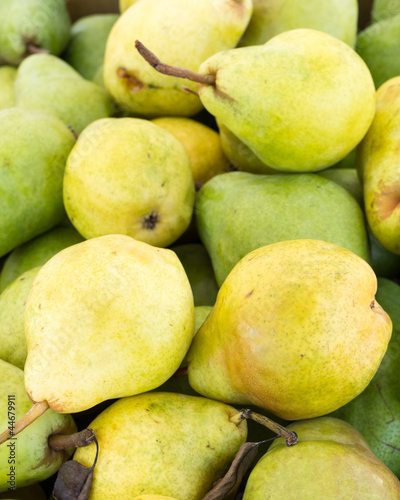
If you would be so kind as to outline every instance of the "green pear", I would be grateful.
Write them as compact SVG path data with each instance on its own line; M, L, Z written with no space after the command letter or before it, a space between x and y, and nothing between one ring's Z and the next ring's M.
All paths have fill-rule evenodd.
M362 208L364 207L363 195L362 186L361 186L357 172L355 168L345 168L331 167L331 168L321 171L318 174L323 177L332 181L338 184L344 188L349 192Z
M215 53L235 47L248 24L252 11L252 0L165 0L147 0L136 2L123 13L112 29L107 42L104 67L104 81L109 92L117 103L136 115L150 117L171 115L182 116L190 116L202 110L202 105L196 93L196 87L193 82L159 74L146 63L134 48L135 40L139 39L168 63L175 66L183 66L194 71L198 70L201 63ZM182 92L182 84L195 92Z
M217 297L218 287L215 277L210 258L205 248L202 244L188 244L184 245L170 247L177 255L185 270L192 288L195 306L213 306Z
M397 169L398 145L400 138L400 76L389 80L377 90L377 104L375 117L371 126L362 142L358 147L357 158L360 177L363 183L364 202L366 216L372 232L381 245L389 251L396 254L400 254L400 227L398 214L400 209L400 189Z
M61 120L53 116L36 111L14 108L0 110L0 199L0 256L4 255L20 245L57 225L65 214L62 197L62 184L66 160L75 142L74 136Z
M336 183L315 174L277 175L258 175L245 172L231 172L214 178L201 188L197 196L195 210L198 232L211 258L217 282L221 286L226 277L239 260L252 250L279 241L302 239L316 239L326 241L348 249L367 261L368 255L368 242L362 210L353 197L343 188Z
M187 229L192 218L195 190L189 158L181 142L169 132L146 120L135 118L110 118L97 121L86 128L79 138L67 161L64 179L64 203L69 218L79 232L87 239L107 234L126 234L138 240L160 247L169 246Z
M356 49L358 53L366 63L372 75L376 88L380 87L384 83L388 80L400 74L400 56L398 52L398 47L400 43L400 13L398 15L378 22L368 26L358 36Z
M205 125L193 119L182 117L162 117L151 120L157 125L169 131L181 141L187 151L191 164L194 181L198 183L203 184L216 175L228 171L228 161L223 151L219 135L216 131Z
M221 145L224 152L233 168L237 170L258 174L266 174L270 175L278 173L282 173L280 171L269 167L258 158L248 146L247 146L221 122L217 118L216 120L218 125L220 136Z
M330 168L356 169L356 148L354 148L350 153L337 163Z
M53 411L48 411L40 421L33 422L31 426L23 431L18 437L12 437L5 443L0 446L0 491L7 491L10 487L19 488L37 483L48 478L58 471L64 461L68 459L74 450L56 451L49 446L48 439L51 434L68 434L76 432L76 426L71 416L58 414ZM32 407L32 403L26 394L24 384L24 371L0 359L0 376L1 380L0 395L0 422L1 428L11 427Z
M6 492L0 493L0 499L5 500L13 500L11 499L20 500L47 500L47 497L42 487L38 484L34 484L34 485L16 489L17 490L7 490Z
M17 66L26 56L41 50L48 51L55 55L59 55L64 49L68 41L70 30L70 17L64 0L1 0L0 5L0 58L9 64Z
M354 47L357 32L358 6L357 0L326 0L322 2L318 0L308 0L304 3L297 0L253 0L253 14L249 24L239 44L240 46L261 45L282 32L299 28L308 28L328 33L333 36Z
M14 83L16 78L17 72L16 68L9 66L2 66L0 69L0 109L3 109L12 107L15 105L14 88Z
M298 29L282 33L276 36L263 45L237 48L220 52L206 60L199 68L198 83L198 92L204 107L251 149L267 166L285 171L317 171L332 165L342 159L362 140L372 121L375 109L375 89L371 75L365 63L347 44L325 33L309 29Z
M369 227L367 227L370 245L370 264L377 276L380 277L393 279L394 278L400 278L400 254L395 254L385 249L374 236Z
M40 267L35 267L24 273L20 276L3 291L0 296L0 359L4 360L24 370L25 361L27 354L27 347L25 333L25 308L28 295L34 279L39 271Z
M34 281L26 305L25 325L28 348L28 355L25 366L25 386L31 400L40 403L45 401L53 410L64 413L82 411L108 399L133 395L158 387L176 371L183 359L193 338L194 328L194 312L193 297L185 271L174 252L154 247L124 235L110 235L88 240L66 248L54 256L41 268Z
M95 431L101 452L93 475L91 499L107 498L109 500L135 497L142 494L155 494L173 497L179 500L201 500L212 487L214 482L222 477L228 469L241 445L246 441L247 425L243 421L237 425L229 420L239 412L235 409L220 402L203 398L170 393L155 392L122 399L114 403L99 415L89 426ZM73 459L86 466L90 466L93 462L96 448L92 445L77 450Z
M109 97L105 91L93 82L89 82L64 61L55 56L47 54L35 54L25 59L19 67L15 85L16 106L23 108L42 110L54 115L63 121L78 134L93 121L110 116L112 111L112 105Z
M377 281L374 272L364 260L348 250L329 243L307 239L281 242L262 247L246 255L232 270L221 287L213 310L197 333L187 355L189 382L199 394L231 404L254 404L286 420L304 419L323 415L344 405L363 391L374 375L386 351L392 330L392 321L375 300Z
M93 80L97 72L104 62L104 56L107 39L112 27L118 18L118 14L93 14L79 19L72 25L69 42L65 51L63 57L69 64L85 78L89 80Z
M83 237L72 227L56 227L49 231L38 236L14 249L7 257L3 264L0 275L0 293L17 278L25 272L37 266L41 266L54 255L66 247L74 244L83 241Z
M336 500L360 499L377 500L397 500L400 496L400 482L392 472L374 455L364 438L350 425L343 421L330 417L320 417L291 424L287 427L298 434L298 442L295 446L287 447L283 439L276 439L267 452L256 465L250 474L242 500L263 500L267 498L273 500L304 500L313 499Z
M341 418L355 427L367 440L374 454L395 474L400 476L400 399L398 389L398 379L400 371L400 359L399 355L400 349L400 287L393 282L383 278L378 278L378 287L377 298L393 320L393 334L386 353L378 370L365 390L357 397L335 412L333 416Z
M395 16L400 13L400 3L395 0L374 0L372 6L372 11L371 13L373 22L377 22Z

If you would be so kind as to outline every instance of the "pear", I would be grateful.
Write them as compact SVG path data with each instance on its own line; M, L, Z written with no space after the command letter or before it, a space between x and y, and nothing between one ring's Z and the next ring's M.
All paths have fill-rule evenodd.
M399 355L400 337L400 316L399 312L400 300L400 287L393 282L383 278L378 278L378 286L377 299L389 314L393 322L393 334L386 353L375 375L367 387L361 394L334 413L333 415L343 419L356 428L367 440L374 454L396 475L400 476L400 399L398 391L398 379L400 371L400 359Z
M350 153L337 163L330 168L336 168L341 169L339 168L348 169L356 169L356 148L354 148Z
M79 232L87 239L107 234L126 234L138 240L160 247L169 246L187 229L192 218L194 199L194 183L188 156L181 142L169 132L146 120L135 118L112 118L97 121L86 128L79 138L68 159L64 179L64 203L69 218Z
M49 231L38 236L14 249L7 257L3 264L0 276L0 293L17 278L25 272L35 267L42 265L54 255L64 248L73 244L83 241L83 237L72 227L59 227L54 228Z
M0 296L0 359L4 360L16 366L23 370L27 354L27 347L25 333L25 309L27 298L32 284L41 266L30 269L20 276L3 291Z
M89 80L93 80L97 72L104 62L104 56L107 39L112 27L118 18L118 14L93 14L79 19L72 25L69 42L67 47L63 55L64 60L68 63L85 78Z
M182 117L161 117L153 120L153 123L169 131L181 141L187 152L190 160L194 181L198 183L203 184L216 175L228 171L229 163L223 151L218 133L209 127L193 119Z
M211 258L217 282L220 287L227 275L241 258L254 249L280 241L308 238L326 241L348 249L367 261L368 255L368 240L362 210L353 197L343 188L336 183L314 174L278 175L257 175L245 172L231 172L214 178L201 188L197 196L195 210L198 232Z
M17 437L11 437L7 443L0 446L0 491L7 491L10 487L18 488L34 484L44 480L56 473L63 463L72 454L73 450L56 451L49 446L48 439L51 434L67 434L76 432L76 426L71 416L58 414L53 411L49 411L40 420L33 423ZM26 394L24 384L24 371L0 359L0 377L2 381L0 391L0 424L2 428L11 427L32 407L32 403ZM15 481L14 485L9 481Z
M217 297L218 287L215 277L210 258L204 246L200 244L188 244L170 247L177 255L185 270L192 288L195 306L213 306Z
M250 474L242 500L263 500L267 499L304 500L308 499L341 500L353 499L396 500L400 497L400 482L396 477L372 452L364 438L350 425L338 419L330 417L321 418L292 423L288 428L296 432L299 440L296 446L287 447L282 439L275 440L267 452L256 465Z
M368 26L358 36L356 49L358 53L366 63L372 75L376 88L380 87L384 83L388 80L399 75L400 71L400 56L398 53L398 47L400 43L400 14L383 20Z
M133 48L136 38L148 45L170 64L176 66L183 66L197 72L200 64L213 54L236 46L248 23L252 12L252 4L251 0L164 0L148 0L136 2L123 13L112 29L107 42L104 67L104 81L109 92L118 104L137 116L153 117L170 115L181 116L190 116L202 110L202 105L195 92L184 93L180 90L183 85L194 91L197 87L192 82L161 75L151 68Z
M110 116L112 111L112 105L109 97L105 91L94 83L86 80L68 64L57 57L47 54L35 54L25 59L19 67L15 85L16 105L21 108L38 109L54 115L62 120L78 134L93 121Z
M295 0L253 0L253 14L249 24L239 44L240 46L259 45L263 44L275 36L283 32L299 28L307 28L326 32L353 47L356 41L358 13L358 0L326 0L322 3L318 0L309 0L305 2L299 2Z
M139 0L119 0L119 9L121 14L126 10L132 5Z
M14 83L16 78L17 72L16 68L9 66L2 66L0 69L0 110L3 109L12 107L15 105L14 90Z
M272 175L278 173L283 173L278 170L269 167L258 158L248 146L247 146L221 122L217 119L216 119L218 126L222 148L234 170L238 170L258 174L265 174Z
M145 495L141 495L136 497L132 500L163 500L161 499L168 500L178 500L171 497L167 497L162 495L146 494Z
M188 349L194 333L194 313L193 296L184 270L175 254L169 250L156 248L124 235L110 235L91 239L64 249L49 260L40 270L33 283L26 306L25 324L28 349L28 355L25 366L25 386L31 400L40 403L45 401L53 410L64 413L82 411L108 399L129 396L156 388L169 378L180 365Z
M361 186L357 172L355 168L346 168L332 167L320 172L317 174L338 184L344 188L349 192L362 208L364 207L363 194L362 186Z
M398 114L400 110L400 76L389 80L377 90L377 104L375 118L366 136L358 147L357 158L359 173L363 186L365 213L372 232L381 245L387 250L396 254L400 254L400 227L398 219L400 196L400 189L398 177L397 159L398 155L398 144L400 137L400 118Z
M20 245L57 225L65 214L62 197L62 184L66 160L75 142L74 136L61 120L53 116L36 111L14 108L8 108L0 112L0 201L0 256L4 255Z
M203 398L170 393L155 392L122 399L114 403L100 414L89 426L95 431L101 452L93 475L91 499L105 498L109 499L134 498L143 494L155 494L173 497L179 500L201 500L211 488L214 482L222 477L228 469L241 445L246 441L247 425L242 421L238 424L231 422L231 418L239 413L236 409L222 403ZM86 466L90 466L94 459L95 447L91 445L77 450L73 459Z
M397 1L389 0L374 0L372 6L372 18L373 22L377 22L388 18L393 17L400 13L400 5Z
M396 278L400 278L400 254L395 254L387 250L380 244L371 231L368 226L368 233L370 245L370 264L375 273L378 277L388 278L392 279Z
M64 0L1 0L0 5L0 58L9 64L17 66L27 55L43 50L48 51L55 55L59 55L65 47L68 41L70 30L70 20L67 8Z
M233 268L220 289L214 308L197 333L187 355L189 382L199 394L231 404L254 404L286 420L310 418L326 414L342 406L362 392L371 380L385 354L392 330L391 320L374 298L377 286L376 275L365 261L348 250L332 244L315 240L296 240L277 243L259 248L248 254Z

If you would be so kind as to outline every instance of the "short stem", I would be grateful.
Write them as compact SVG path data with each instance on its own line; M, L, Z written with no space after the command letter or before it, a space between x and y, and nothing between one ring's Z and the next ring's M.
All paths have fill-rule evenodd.
M28 54L32 55L33 54L50 54L50 51L46 49L43 49L37 46L30 42L26 44L26 49Z
M86 447L94 441L95 435L94 431L91 429L85 429L81 431L73 434L60 435L62 434L49 435L48 442L50 448L55 451L60 451L69 449L73 448L77 448Z
M254 412L248 409L244 409L230 419L230 421L236 424L240 423L243 419L249 419L255 421L260 424L268 428L277 434L281 437L284 438L287 446L291 446L297 444L298 438L297 434L295 432L288 429L275 422L267 417Z
M185 366L180 368L171 376L174 377L180 377L187 376L188 374L188 368L189 367Z
M201 84L210 85L214 85L216 81L216 75L214 74L204 75L191 71L187 69L171 66L161 62L156 55L143 45L140 41L136 40L135 46L142 57L157 71L163 74L180 78L184 78Z
M35 403L29 411L16 423L14 427L3 432L0 436L0 445L21 432L25 428L32 423L49 409L49 405L46 400L39 403Z

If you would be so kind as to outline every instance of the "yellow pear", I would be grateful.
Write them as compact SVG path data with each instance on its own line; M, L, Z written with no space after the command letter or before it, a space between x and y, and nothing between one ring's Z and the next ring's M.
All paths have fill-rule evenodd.
M374 298L377 288L377 279L371 267L362 259L347 249L318 240L292 240L261 247L249 253L233 268L220 289L215 306L197 333L187 356L189 381L194 390L205 396L232 404L254 404L288 420L302 419L323 415L345 404L359 394L367 385L376 371L386 350L392 331L392 322Z

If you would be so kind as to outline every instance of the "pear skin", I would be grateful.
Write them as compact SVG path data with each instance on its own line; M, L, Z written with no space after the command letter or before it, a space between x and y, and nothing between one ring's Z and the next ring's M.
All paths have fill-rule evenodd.
M214 482L222 477L228 469L241 445L246 441L247 424L243 421L237 425L229 419L240 412L235 409L220 402L197 397L171 393L153 392L118 400L100 414L89 426L95 431L101 453L94 471L91 498L95 499L106 498L110 500L125 498L134 498L143 494L154 494L168 496L181 500L201 500L212 487ZM76 451L73 459L89 467L93 462L96 447L91 445Z
M297 432L299 441L295 446L287 447L281 438L273 442L268 451L259 461L252 471L246 485L243 500L263 500L267 498L273 500L304 500L312 498L319 498L329 500L365 499L378 500L382 499L393 500L400 498L400 482L386 466L375 457L364 438L350 425L343 421L330 417L302 421L289 425L288 429Z
M389 80L378 89L376 112L373 122L365 137L357 149L357 159L359 174L363 184L364 202L366 216L372 232L381 245L389 251L396 254L400 254L400 226L399 222L400 200L400 190L397 159L398 155L398 145L400 138L400 119L398 115L400 108L400 76Z
M308 172L320 170L336 163L348 154L362 140L372 121L375 109L375 87L370 73L364 61L347 44L325 33L309 29L298 29L282 33L271 39L264 45L238 48L220 52L203 62L198 71L201 75L214 75L215 83L199 83L198 92L204 107L243 142L268 166L279 170L295 172Z
M14 88L14 84L16 77L17 73L17 69L11 66L2 66L0 69L0 109L3 109L12 107L15 105Z
M372 19L374 23L400 14L400 4L391 0L374 0L372 6Z
M232 270L221 287L214 308L197 333L187 355L189 382L199 394L231 404L253 404L287 420L303 419L323 415L342 406L362 392L373 377L386 351L392 332L391 319L375 300L377 282L375 274L365 261L346 249L318 240L295 240L272 244L250 252Z
M353 47L356 41L358 12L358 0L327 0L322 3L318 0L309 0L305 2L299 2L295 0L253 0L253 14L249 24L239 44L241 46L260 45L265 43L270 39L283 32L299 28L305 28L317 30L328 33Z
M252 10L251 0L167 0L148 0L136 2L123 13L112 29L107 42L104 66L104 80L109 93L120 106L137 116L151 117L166 116L190 116L202 110L202 105L196 93L196 85L191 81L159 74L144 61L134 48L135 41L140 40L170 65L182 67L197 71L201 63L217 52L235 47L249 22ZM181 87L186 87L194 92L183 92Z
M185 356L193 337L195 323L193 297L187 277L179 260L172 251L151 246L124 235L109 235L88 240L66 248L54 256L41 268L34 281L27 301L25 321L28 355L25 366L25 386L31 400L39 403L46 401L51 408L62 413L82 411L108 399L136 394L158 387L176 371Z

